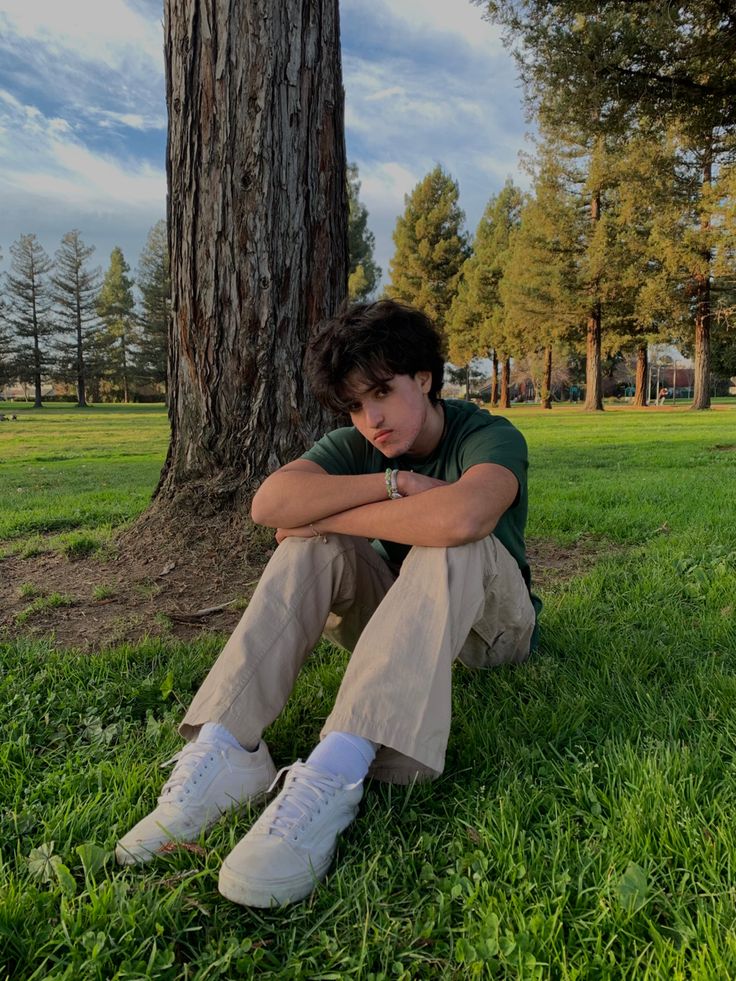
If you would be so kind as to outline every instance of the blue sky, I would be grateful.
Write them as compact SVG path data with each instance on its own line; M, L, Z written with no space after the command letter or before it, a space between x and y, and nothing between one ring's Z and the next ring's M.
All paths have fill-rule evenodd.
M9 245L22 233L35 232L51 254L66 231L79 227L86 242L97 247L95 262L106 266L112 246L120 245L133 268L151 225L164 216L166 115L163 68L161 0L0 0L0 245L7 270ZM406 194L439 161L459 182L462 205L472 232L489 197L498 191L508 176L526 186L518 161L526 129L514 64L502 46L498 33L467 0L341 0L341 13L348 158L359 165L363 200L369 211L369 225L376 237L376 258L386 273L393 246L391 235Z

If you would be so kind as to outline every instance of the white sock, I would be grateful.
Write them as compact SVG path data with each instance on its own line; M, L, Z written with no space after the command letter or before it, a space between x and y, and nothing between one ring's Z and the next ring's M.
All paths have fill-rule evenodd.
M351 733L332 731L313 750L306 762L315 767L336 776L343 777L348 784L356 783L364 779L376 754L379 745Z
M198 742L218 744L241 750L245 749L238 741L232 733L224 726L218 723L208 722L201 727L196 740Z

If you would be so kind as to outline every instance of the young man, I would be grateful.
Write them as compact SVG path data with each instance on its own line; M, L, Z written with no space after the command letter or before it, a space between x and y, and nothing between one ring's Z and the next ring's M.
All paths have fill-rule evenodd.
M401 784L442 773L450 725L452 664L456 658L477 669L526 659L536 624L523 538L527 509L527 456L524 438L509 422L465 402L439 401L444 368L440 337L428 319L416 310L386 300L352 307L321 327L311 343L305 368L316 395L326 405L349 414L353 425L327 434L304 455L268 476L252 500L253 521L275 528L278 546L240 623L196 695L179 729L188 740L154 810L118 843L117 858L123 865L147 861L169 840L194 840L225 811L266 794L277 774L261 733L281 712L302 665L323 632L352 653L332 711L309 758L291 765L282 790L223 863L218 884L222 894L241 905L266 906L303 899L328 872L339 835L356 816L367 775Z

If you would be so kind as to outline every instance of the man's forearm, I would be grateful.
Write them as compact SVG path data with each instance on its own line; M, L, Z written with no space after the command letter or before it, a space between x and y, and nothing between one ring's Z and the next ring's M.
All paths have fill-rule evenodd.
M317 533L340 533L369 538L379 538L403 544L436 547L452 547L479 540L492 532L505 507L499 509L499 513L489 518L488 514L476 513L458 494L458 484L453 484L398 500L388 500L367 504L327 516L311 523Z
M251 512L254 522L273 527L295 527L311 523L328 516L375 502L388 501L385 477L382 473L348 476L338 476L299 470L277 472L269 477L254 496Z

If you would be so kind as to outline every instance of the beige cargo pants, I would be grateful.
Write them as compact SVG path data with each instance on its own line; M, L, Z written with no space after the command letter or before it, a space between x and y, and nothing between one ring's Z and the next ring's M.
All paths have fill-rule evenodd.
M371 771L373 777L400 784L442 773L451 720L451 670L456 657L473 669L522 662L528 655L536 616L516 561L494 536L459 547L412 547L397 577L365 539L333 534L322 538L288 538L276 549L241 620L193 700L180 728L183 737L191 739L206 721L223 723L244 746L256 746L264 729L279 715L293 688L299 671L322 633L352 653L332 711L321 732L348 731L381 745Z

